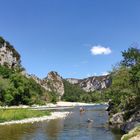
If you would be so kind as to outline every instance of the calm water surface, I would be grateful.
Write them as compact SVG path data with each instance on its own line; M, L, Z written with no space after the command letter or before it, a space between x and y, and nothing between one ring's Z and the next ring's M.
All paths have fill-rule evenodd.
M94 106L89 106L85 107L86 111L87 112L81 113L79 113L79 107L72 109L68 110L74 112L65 119L58 119L47 122L47 121L37 123L29 124L23 124L4 126L0 126L0 140L120 140L121 136L120 132L116 130L110 129L107 124L108 117L107 113L104 108L107 106L102 105L98 105ZM87 123L88 118L93 120L93 122L89 123Z

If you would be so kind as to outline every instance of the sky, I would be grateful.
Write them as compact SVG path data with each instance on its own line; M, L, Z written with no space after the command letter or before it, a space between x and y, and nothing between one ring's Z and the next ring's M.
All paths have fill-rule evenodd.
M128 49L134 43L140 44L140 0L0 0L0 35L12 44L21 55L22 64L28 73L36 75L41 78L46 77L48 72L53 71L57 71L63 78L82 78L95 75L100 75L105 74L112 69L112 67L122 59L121 52Z

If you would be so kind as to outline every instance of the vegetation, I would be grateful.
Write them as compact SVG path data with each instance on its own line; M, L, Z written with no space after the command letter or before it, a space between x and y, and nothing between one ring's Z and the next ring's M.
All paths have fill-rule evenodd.
M47 116L51 114L49 111L41 111L37 110L23 109L19 108L21 109L0 109L0 115L1 113L0 118L0 123L8 121L17 120L23 120L21 119L36 117Z
M75 102L87 102L85 103L93 102L91 103L96 102L101 102L105 101L105 98L104 93L103 95L101 91L90 92L88 93L86 92L77 85L70 84L68 81L65 80L63 81L64 85L65 93L62 98L62 100L66 101Z
M122 52L123 59L118 66L116 66L113 70L111 74L112 78L112 84L110 88L105 91L105 94L108 99L111 98L114 105L114 106L112 109L112 114L123 111L128 111L140 107L140 68L140 50L137 48L130 48L126 51ZM130 117L130 113L128 117L127 115L126 118Z
M1 37L0 38L0 49L2 46L3 43L4 45L5 40Z
M62 100L74 102L102 102L107 101L111 98L114 105L112 109L112 113L115 113L120 112L126 110L130 110L140 106L140 101L139 103L140 97L140 49L131 47L123 52L122 53L123 58L121 62L117 66L113 68L112 72L110 73L112 81L112 84L108 89L101 91L90 92L88 93L81 89L79 86L70 84L70 83L65 80L63 81L64 83L64 87L65 93L62 98ZM9 69L5 63L5 66L0 66L0 105L17 105L24 104L28 105L37 104L43 104L46 102L44 101L56 103L58 99L57 93L53 92L48 92L38 84L36 83L34 79L30 78L28 78L22 75L21 72L24 68L20 65L14 68ZM6 43L7 45L7 49L9 49L13 51L15 57L16 56L20 61L20 56L12 46L1 37L0 38L0 45ZM53 89L51 81L49 81L48 85Z
M116 66L115 66L110 74L112 81L112 85L108 88L107 89L102 91L98 91L87 93L84 91L79 87L75 85L73 85L66 81L64 81L65 93L62 99L68 101L72 101L72 102L76 101L85 102L100 102L107 101L110 99L111 99L113 103L113 107L111 111L112 114L119 112L126 111L125 117L127 120L130 116L129 110L132 110L140 107L140 51L138 48L134 48L132 47L122 53L123 58L121 62Z
M58 99L56 93L52 92L48 92L38 84L37 83L34 79L30 78L28 78L20 73L25 69L21 66L20 61L20 56L19 54L10 43L6 41L1 37L0 38L0 49L4 44L5 42L6 46L6 49L12 51L13 53L13 57L16 57L18 62L20 64L10 68L7 62L4 63L3 66L0 66L0 105L4 106L6 105L10 106L11 105L18 105L23 104L27 105L38 104L45 104L46 101L56 103L56 102Z
M59 99L59 97L56 93L52 91L53 92L48 92L47 97L47 101L52 103L56 104L56 103Z
M15 69L10 69L6 67L2 66L0 66L0 105L9 105L7 106L13 105L17 105L24 104L28 105L37 104L44 104L46 99L45 96L47 96L48 93L38 84L31 78L28 78L24 76L19 72L14 70Z

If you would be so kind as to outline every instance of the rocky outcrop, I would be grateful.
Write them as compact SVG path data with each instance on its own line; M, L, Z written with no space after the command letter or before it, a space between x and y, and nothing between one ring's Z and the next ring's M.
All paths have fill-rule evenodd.
M18 66L20 63L20 56L19 54L13 47L10 43L6 41L1 37L0 38L0 65L6 66L10 68Z
M64 92L64 87L63 80L64 80L57 72L53 71L49 72L46 78L42 79L39 78L34 75L30 75L28 74L24 71L23 73L26 77L31 78L32 78L39 84L47 91L56 93L59 97L60 100L62 96L63 96L65 91ZM98 77L92 77L86 78L82 80L72 78L66 79L66 80L72 84L80 86L81 88L87 92L98 90L100 90L108 87L111 83L111 81L110 76L100 76Z
M115 114L110 117L109 122L113 127L117 127L116 126L120 128L123 132L127 133L133 129L138 126L140 126L140 109L136 108L133 109L128 111L120 112Z
M27 71L22 71L22 74L28 78L31 78L35 80L36 82L37 83L42 86L45 90L49 92L53 92L58 95L58 96L60 100L62 95L63 97L64 92L64 88L63 79L58 73L53 71L49 72L46 78L41 79L36 76L32 74L31 75L27 73L25 72Z
M123 125L121 129L126 133L138 126L140 125L140 109L139 109L135 111L136 112L131 114L133 115L130 115L130 117Z
M110 124L113 125L117 125L125 123L124 122L124 112L120 112L122 113L117 113L112 116L109 121Z
M72 84L78 85L84 90L87 92L89 92L97 90L101 90L106 88L110 86L111 84L111 79L109 75L105 75L107 76L95 76L83 79L77 79L71 78L65 79Z
M63 79L57 72L51 71L52 72L48 73L48 76L41 81L41 85L48 91L54 92L59 96L59 100L64 93L64 88Z

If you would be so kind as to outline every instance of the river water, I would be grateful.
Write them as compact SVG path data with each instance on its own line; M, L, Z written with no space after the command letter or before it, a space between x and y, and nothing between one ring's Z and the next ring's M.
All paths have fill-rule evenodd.
M48 122L47 121L30 124L18 124L12 125L0 126L0 140L120 140L121 136L122 136L120 132L117 130L109 128L108 124L107 123L108 119L108 115L106 111L105 110L106 106L104 105L97 105L93 106L85 106L86 112L82 113L79 112L79 107L75 107L74 109L64 110L65 111L72 111L72 112L68 117L64 119L60 119L52 120ZM93 122L88 123L87 120L92 118Z

